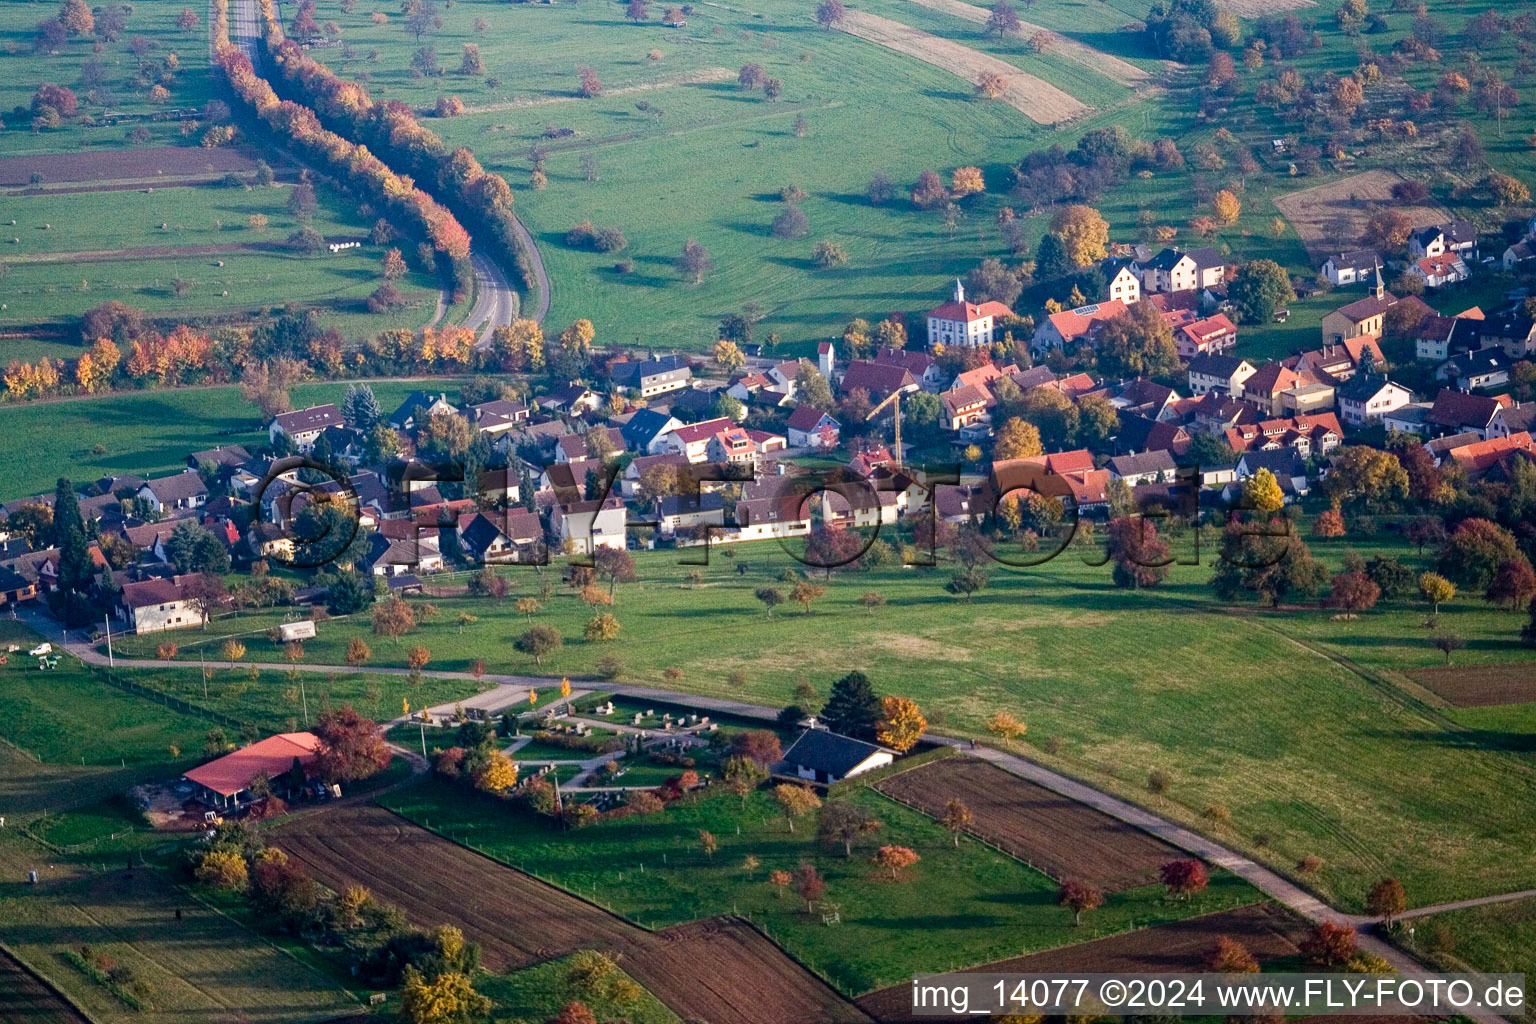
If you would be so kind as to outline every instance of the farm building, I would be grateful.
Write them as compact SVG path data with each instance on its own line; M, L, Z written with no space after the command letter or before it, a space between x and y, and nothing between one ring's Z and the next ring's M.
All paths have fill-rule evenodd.
M820 783L833 783L893 763L895 752L883 747L821 729L806 729L793 741L783 755L782 772Z
M296 764L305 769L318 758L321 747L320 739L308 731L275 735L207 763L187 773L184 778L199 787L199 798L210 804L221 807L237 807L251 800L250 786L258 776L264 775L273 782L275 789L281 788L281 780Z

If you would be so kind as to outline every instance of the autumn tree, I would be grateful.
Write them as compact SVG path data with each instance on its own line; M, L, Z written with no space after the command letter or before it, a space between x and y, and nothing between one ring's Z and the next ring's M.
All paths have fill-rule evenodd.
M1220 936L1207 961L1208 968L1214 973L1234 974L1257 973L1261 970L1257 960L1242 943L1228 936Z
M1388 928L1392 926L1394 919L1406 909L1406 896L1404 888L1399 880L1389 876L1374 884L1369 891L1366 901L1367 912L1374 916L1379 917Z
M795 820L808 814L821 806L821 800L812 789L804 785L785 783L777 785L773 788L773 796L781 812L785 817L790 833L795 831Z
M882 699L882 715L876 729L876 737L879 742L898 752L905 752L913 747L923 735L927 727L927 723L916 702L909 698L888 696Z
M1075 268L1084 268L1104 258L1107 254L1108 224L1099 212L1091 206L1075 204L1059 208L1050 221L1049 233L1063 244L1067 257Z
M1063 881L1058 889L1057 898L1058 904L1071 910L1074 915L1074 926L1081 926L1083 912L1101 907L1104 901L1104 893L1098 888L1082 880L1069 878Z
M1386 208L1373 212L1366 222L1363 234L1365 243L1386 253L1396 252L1404 247L1413 228L1413 223L1410 217L1400 209Z
M801 605L803 613L808 613L811 605L821 598L825 593L826 587L819 585L815 585L804 579L795 583L788 596L790 601Z
M1536 595L1536 571L1522 554L1501 564L1490 581L1484 595L1488 602L1503 605L1513 611L1527 606Z
M518 636L514 643L517 650L534 658L537 666L542 666L542 658L563 645L563 639L557 630L550 626L538 625L531 627Z
M1351 613L1367 611L1374 607L1381 595L1380 587L1364 572L1345 572L1336 575L1332 578L1329 595L1326 600L1327 606Z
M818 815L817 832L819 841L827 846L843 848L845 857L851 858L853 844L861 838L875 833L882 827L882 823L863 807L846 800L832 800L825 804Z
M1013 715L1004 711L998 711L989 718L986 724L988 732L1006 741L1014 740L1026 733L1026 725Z
M727 790L740 799L744 809L747 799L768 776L767 768L762 765L753 757L738 755L727 759L723 767L723 777ZM776 742L777 736L769 732Z
M1453 581L1482 589L1487 588L1503 564L1523 557L1515 538L1509 531L1488 519L1474 517L1462 521L1447 539L1439 560L1439 572Z
M1219 224L1230 225L1236 222L1241 213L1241 203L1230 190L1220 190L1213 197L1211 202L1214 214Z
M1204 862L1191 858L1171 861L1162 865L1159 870L1160 879L1170 894L1183 899L1188 899L1207 888L1209 879Z
M772 618L774 608L785 602L786 598L782 591L773 587L760 587L755 592L755 596L764 606L768 618Z
M417 620L415 612L408 603L399 597L392 597L374 605L371 615L372 632L376 635L389 637L393 642L398 643L400 637L416 628Z
M1242 508L1263 516L1276 514L1284 505L1284 495L1274 474L1268 468L1261 468L1244 482L1242 493Z
M681 254L675 262L677 270L695 286L700 285L714 266L708 249L692 238L686 242ZM838 0L828 0L835 4Z
M763 729L741 731L731 741L731 752L735 757L748 759L766 770L782 758L782 750L778 734L771 730Z
M1456 585L1441 575L1431 572L1425 572L1419 576L1418 585L1421 596L1432 605L1432 614L1438 616L1439 606L1454 599L1457 593Z
M998 0L991 7L986 23L986 33L1002 36L1019 35L1023 30L1022 22L1013 4L1008 0Z
M823 0L816 9L815 16L816 20L821 27L828 30L839 27L846 17L846 9L841 0Z
M944 812L939 821L952 835L955 847L958 848L960 835L972 822L973 816L967 805L957 798L951 798L946 804Z
M1008 81L1004 76L994 71L982 71L978 76L975 87L976 95L989 100L995 100L1001 97L1007 91Z
M956 168L952 175L951 190L953 197L960 198L985 191L985 182L983 174L980 168L972 166Z
M1017 417L1011 417L1004 422L998 430L994 446L994 460L999 461L1043 456L1044 452L1039 429L1033 424Z
M1316 925L1300 944L1300 950L1311 962L1320 966L1334 967L1347 963L1354 957L1356 950L1356 932L1351 926L1331 921L1326 921Z
M949 192L937 172L930 170L921 172L916 183L910 188L910 195L913 205L922 210L930 210L942 206L950 199Z
M1109 554L1114 563L1112 575L1116 585L1129 589L1141 589L1158 585L1167 579L1173 559L1169 545L1158 536L1155 519L1147 517L1134 518L1121 516L1112 520L1105 529Z
M429 977L412 964L405 968L400 996L399 1018L403 1024L465 1024L487 1017L492 1007L492 1000L474 990L469 974L451 970L441 971Z
M315 764L315 771L328 782L350 782L368 778L387 767L393 755L377 723L360 715L348 704L336 709L326 711L311 731L320 740L321 748Z
M887 845L879 848L871 859L873 863L889 871L892 881L898 881L901 871L918 863L921 858L917 852L908 847L893 845Z

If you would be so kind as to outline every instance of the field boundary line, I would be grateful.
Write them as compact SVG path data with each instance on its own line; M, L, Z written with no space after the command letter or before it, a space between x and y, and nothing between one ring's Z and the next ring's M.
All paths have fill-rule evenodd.
M469 851L491 862L524 875L540 883L556 889L594 908L624 924L638 928L648 934L655 934L663 929L655 928L621 914L592 897L584 895L492 853L481 847L455 837L439 828L412 818L374 799L374 805L414 827L421 828L458 847Z
M0 736L0 745L9 750L14 752L23 759L39 765L44 763L40 757L32 752Z
M256 937L258 941L330 982L361 1008L366 1008L366 1003L329 971L316 964L307 962L291 950L270 940L267 936L230 915L221 908L209 902L190 888L182 886L157 871L164 882L210 912L222 918L241 931ZM329 1010L310 1017L301 1018L302 1021L324 1022L334 1018L335 1014ZM321 882L315 882L325 888Z
M0 940L0 951L25 972L31 976L87 1021L97 1021L95 1017L88 1013L80 1003L57 985L51 976L36 968L2 940Z

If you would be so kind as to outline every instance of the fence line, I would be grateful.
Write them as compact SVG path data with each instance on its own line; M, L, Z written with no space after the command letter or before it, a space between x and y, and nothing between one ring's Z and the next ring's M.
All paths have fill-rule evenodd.
M89 671L94 678L131 694L153 700L173 710L196 717L201 717L218 725L240 732L252 727L252 723L239 720L214 710L196 705L157 689L134 682L98 666L89 666Z

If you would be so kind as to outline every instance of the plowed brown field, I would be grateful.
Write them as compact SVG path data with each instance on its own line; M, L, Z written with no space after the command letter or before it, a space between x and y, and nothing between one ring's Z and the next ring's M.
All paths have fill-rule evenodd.
M973 814L968 831L1056 879L1079 878L1112 892L1156 882L1160 865L1181 856L1181 852L1150 835L1087 806L1068 799L972 756L951 756L887 778L875 784L876 789L933 817L941 816L949 799L960 799Z

